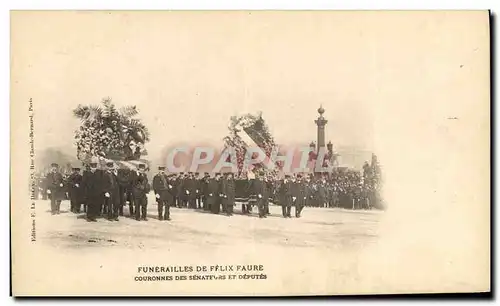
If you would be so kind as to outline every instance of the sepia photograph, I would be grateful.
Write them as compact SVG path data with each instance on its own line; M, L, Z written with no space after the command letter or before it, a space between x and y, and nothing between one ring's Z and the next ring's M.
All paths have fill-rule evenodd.
M488 11L11 11L11 242L12 295L19 296L348 296L431 293L490 293L490 16Z

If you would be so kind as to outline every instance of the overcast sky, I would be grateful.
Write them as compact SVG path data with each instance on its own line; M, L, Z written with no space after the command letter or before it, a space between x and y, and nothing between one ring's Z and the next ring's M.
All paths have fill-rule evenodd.
M351 146L370 149L372 137L371 120L368 107L374 86L372 52L375 47L363 32L371 30L358 22L341 15L302 13L294 13L278 19L271 13L220 12L206 13L140 13L64 12L22 16L31 19L29 23L24 22L17 27L13 40L31 41L33 48L15 50L31 76L38 76L30 79L35 108L37 139L36 146L39 151L47 147L60 147L65 151L73 152L73 131L79 124L70 111L79 104L99 103L103 97L110 96L117 105L137 105L142 119L151 132L151 142L146 146L152 158L157 157L164 145L177 142L205 142L221 144L231 115L261 111L278 143L308 143L316 138L317 109L322 104L326 110L325 117L329 120L325 136L337 146Z
M325 117L329 120L325 136L338 148L346 147L371 151L378 146L391 155L398 153L392 149L416 138L429 139L427 131L433 134L437 125L431 123L455 116L449 105L438 102L472 98L474 83L462 81L470 75L481 73L470 70L473 62L479 60L478 39L487 36L487 31L474 31L472 18L479 20L482 14L439 13L355 12L182 12L146 12L24 12L12 16L12 83L20 100L33 98L35 113L36 146L39 151L47 147L57 147L74 154L73 134L79 123L72 115L72 109L79 104L99 103L103 97L110 96L117 105L137 105L141 118L151 131L151 141L147 146L151 159L159 158L163 148L179 142L221 144L231 115L261 111L277 142L283 144L307 144L316 138L315 120L320 103L326 110ZM409 142L405 148L413 152L422 148ZM453 86L453 91L442 91L447 86ZM471 47L461 49L456 46L465 44ZM461 36L449 36L458 31Z

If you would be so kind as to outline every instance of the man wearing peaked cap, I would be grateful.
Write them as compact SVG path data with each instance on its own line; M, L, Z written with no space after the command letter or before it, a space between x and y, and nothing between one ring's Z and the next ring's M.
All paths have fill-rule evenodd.
M69 188L68 191L70 200L70 204L71 212L75 213L79 213L81 208L81 204L83 203L83 195L82 176L80 173L80 168L74 167L71 169L73 170L72 174L68 178L67 184Z
M59 172L57 163L51 163L51 171L47 175L46 180L47 192L50 196L51 204L51 211L52 215L60 214L60 208L61 202L65 197L65 183L62 174Z

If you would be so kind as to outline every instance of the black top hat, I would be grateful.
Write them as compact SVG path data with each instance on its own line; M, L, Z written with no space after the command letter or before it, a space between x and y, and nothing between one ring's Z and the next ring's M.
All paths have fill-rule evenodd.
M167 168L164 166L158 166L158 170L164 170Z
M183 172L181 172L178 174L182 175L185 173Z
M297 178L301 178L303 176L301 174L297 174Z
M53 163L52 162L51 167L58 167L58 164L57 163Z
M106 167L110 168L114 167L114 163L112 162L107 162L106 165Z
M146 165L144 164L139 164L138 167L138 169L146 169Z
M97 163L93 162L91 164L90 162L90 167L97 167Z
M287 174L286 176L285 174L285 178L290 178L290 175Z
M219 172L215 173L215 176L220 176L221 174L222 173Z

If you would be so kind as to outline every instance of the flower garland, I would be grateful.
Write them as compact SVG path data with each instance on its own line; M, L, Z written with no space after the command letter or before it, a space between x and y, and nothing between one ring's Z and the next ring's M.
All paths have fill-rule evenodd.
M241 173L243 168L245 155L248 146L238 134L238 133L243 132L247 134L265 153L269 158L277 146L271 134L267 125L262 117L262 113L259 112L257 115L250 114L246 114L238 117L234 116L230 118L230 122L228 127L230 135L224 138L225 146L228 147L233 147L236 151L237 163L238 169ZM279 170L283 167L283 163L276 163L276 167L272 170L267 169L263 164L257 164L252 170L254 173L259 171L270 177L277 177ZM241 176L247 176L247 173L242 173Z

